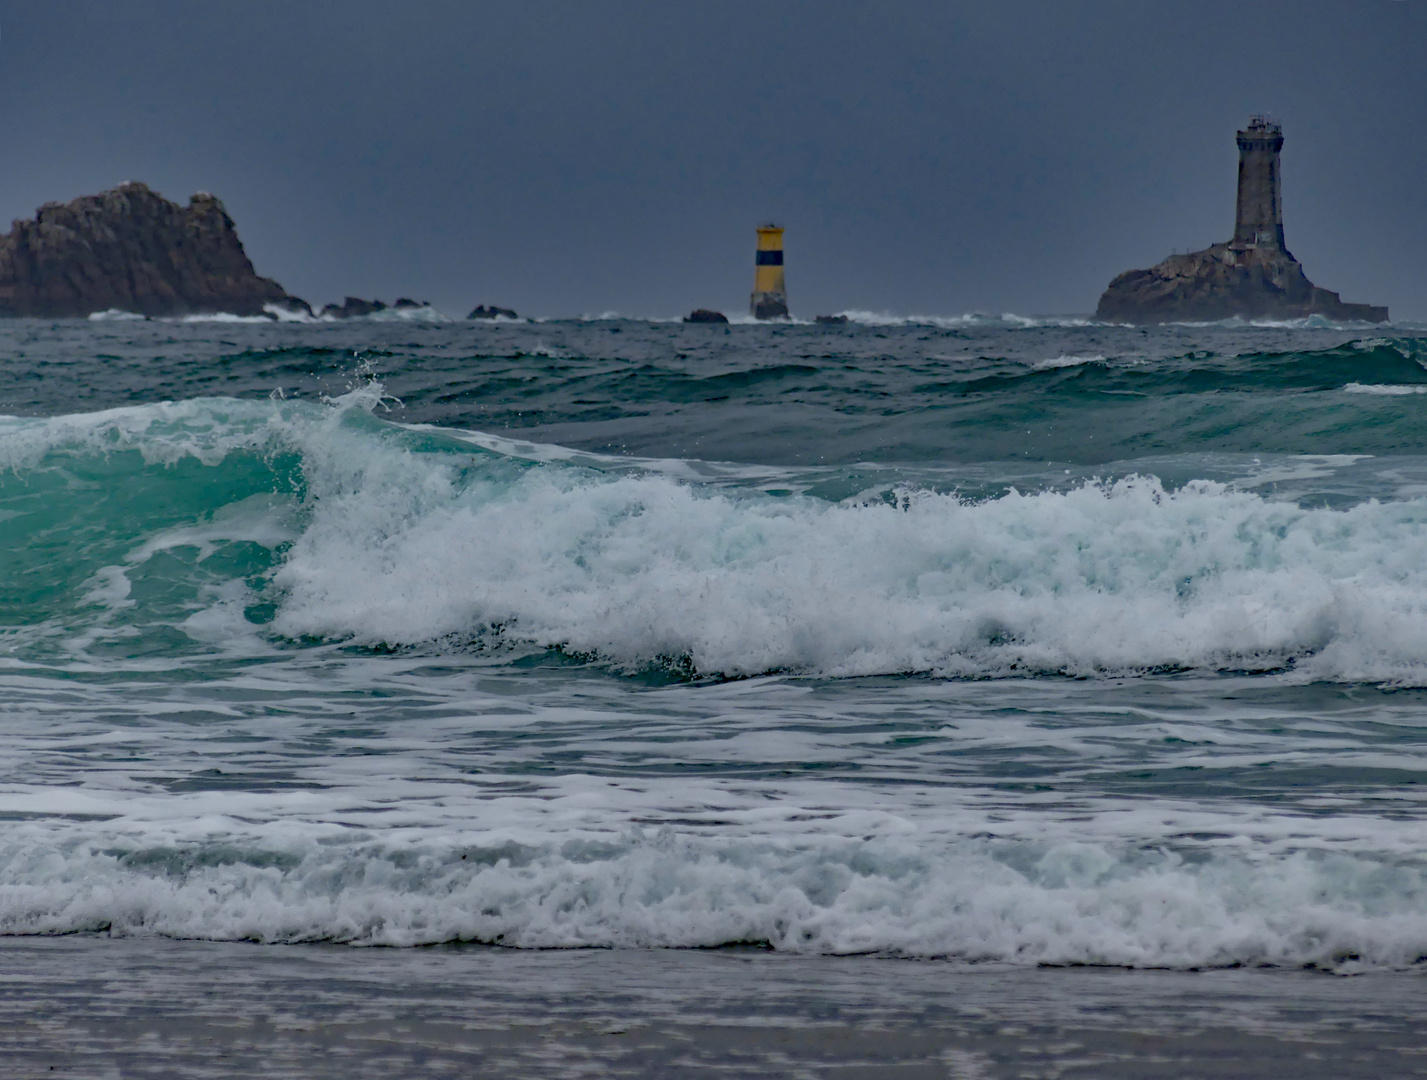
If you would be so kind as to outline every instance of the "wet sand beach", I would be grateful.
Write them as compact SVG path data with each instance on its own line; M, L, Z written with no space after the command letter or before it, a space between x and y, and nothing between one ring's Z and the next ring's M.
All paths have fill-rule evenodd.
M1427 980L1415 975L1375 974L1347 978L1312 972L1237 970L1200 972L998 968L866 957L793 957L756 950L662 951L598 950L524 951L455 946L410 950L236 944L76 936L0 940L0 1053L6 1077L139 1078L498 1076L516 1078L610 1077L1063 1078L1111 1077L1376 1078L1427 1075Z

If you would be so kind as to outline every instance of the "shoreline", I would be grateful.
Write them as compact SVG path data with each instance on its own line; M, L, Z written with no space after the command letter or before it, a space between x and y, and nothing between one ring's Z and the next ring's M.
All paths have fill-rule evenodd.
M590 1076L1085 1077L1198 1076L1333 1078L1427 1075L1427 979L1417 972L1343 977L1280 970L1138 971L1119 969L978 967L886 958L792 956L751 949L523 951L479 946L437 946L405 950L326 945L261 945L75 935L0 938L0 1051L8 1076L141 1077Z

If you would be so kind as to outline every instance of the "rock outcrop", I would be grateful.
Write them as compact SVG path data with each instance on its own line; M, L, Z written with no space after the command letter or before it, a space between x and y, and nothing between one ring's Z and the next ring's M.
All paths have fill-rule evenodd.
M187 207L168 201L140 182L130 182L100 194L42 206L33 220L16 220L8 236L0 238L0 315L43 318L78 317L114 309L152 316L218 313L261 316L269 305L296 311L311 311L304 301L288 295L276 281L257 276L239 240L233 222L219 200L206 192L193 195Z
M1287 319L1319 315L1335 321L1385 322L1389 319L1387 307L1344 302L1337 293L1313 285L1291 254L1278 246L1237 248L1228 242L1196 252L1171 256L1149 270L1131 270L1116 277L1100 299L1095 318L1109 322L1158 323L1177 321L1215 321L1233 317Z
M320 313L322 317L342 319L368 315L387 310L387 305L379 300L367 300L347 295L341 305L330 303L324 306Z
M514 310L493 306L479 305L468 314L467 319L486 320L507 319L516 320L520 318Z
M696 309L682 320L685 323L697 323L726 324L730 321L723 313L708 309Z
M814 322L819 325L845 325L849 323L850 319L846 314L839 314L837 315L820 315L816 316Z
M341 305L330 303L321 308L320 316L324 318L343 319L372 315L389 310L400 312L432 308L429 301L419 301L404 297L397 300L390 306L379 300L368 300L347 295Z

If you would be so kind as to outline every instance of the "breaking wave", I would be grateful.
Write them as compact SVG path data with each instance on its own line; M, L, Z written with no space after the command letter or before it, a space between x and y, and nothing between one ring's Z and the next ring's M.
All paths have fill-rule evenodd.
M375 647L521 647L592 657L621 671L661 667L702 676L737 677L763 673L1111 676L1170 670L1284 671L1303 678L1427 685L1427 498L1309 508L1201 479L1170 488L1151 475L975 500L895 482L842 502L696 482L588 456L503 453L498 442L449 430L402 427L374 416L381 390L371 387L327 405L210 399L0 424L0 491L10 509L0 532L17 553L0 581L21 636L59 620L137 628L146 617L208 642L214 633L299 643L314 639ZM134 582L161 572L175 579L161 611ZM100 482L121 494L96 505L76 476ZM216 550L232 550L243 571L224 578ZM50 541L39 550L31 540L41 519ZM178 567L157 556L192 551Z
M713 839L657 831L557 836L534 842L459 830L411 830L401 838L353 838L335 822L276 820L258 835L239 819L224 819L209 803L204 824L232 827L205 841L180 840L149 827L19 825L0 844L0 934L100 932L263 942L325 941L398 946L467 941L522 947L707 947L750 942L803 953L874 953L1024 964L1097 964L1142 967L1241 965L1315 966L1335 970L1412 966L1427 957L1427 870L1415 863L1322 852L1184 855L1167 850L1128 850L1102 844L964 840L935 845L894 838Z

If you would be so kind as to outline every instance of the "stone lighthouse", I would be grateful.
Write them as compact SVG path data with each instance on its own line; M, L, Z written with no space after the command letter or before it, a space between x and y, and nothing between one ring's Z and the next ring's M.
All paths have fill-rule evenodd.
M1235 223L1232 239L1198 251L1173 255L1147 270L1130 270L1114 278L1100 299L1095 318L1108 322L1129 323L1205 322L1232 319L1292 320L1318 316L1329 320L1351 322L1387 322L1387 307L1342 301L1338 293L1314 285L1286 247L1284 235L1280 156L1284 141L1281 125L1264 115L1254 115L1236 137L1239 156Z
M1239 151L1238 184L1235 231L1231 246L1238 248L1259 248L1274 247L1286 251L1282 214L1280 153L1284 142L1281 126L1266 115L1254 115L1247 128L1237 131L1237 144Z

